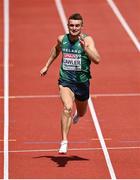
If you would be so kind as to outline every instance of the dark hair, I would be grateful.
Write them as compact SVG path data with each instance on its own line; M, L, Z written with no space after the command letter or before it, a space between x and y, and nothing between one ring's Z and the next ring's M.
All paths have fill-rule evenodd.
M68 19L68 20L72 19L73 20L81 20L83 25L83 20L82 16L78 13L75 13L71 15Z

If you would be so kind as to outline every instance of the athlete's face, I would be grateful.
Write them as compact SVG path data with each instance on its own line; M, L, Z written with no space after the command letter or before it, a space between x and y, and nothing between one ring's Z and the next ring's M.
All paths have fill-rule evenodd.
M68 27L70 35L75 36L79 36L80 32L81 34L82 25L82 21L80 20L76 20L70 19L68 23Z

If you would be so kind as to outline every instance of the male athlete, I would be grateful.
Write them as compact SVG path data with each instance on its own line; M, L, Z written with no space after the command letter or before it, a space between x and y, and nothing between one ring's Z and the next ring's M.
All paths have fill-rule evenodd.
M91 78L90 71L90 66L91 62L98 64L100 60L100 56L95 47L93 39L89 36L83 33L82 34L83 23L83 19L79 12L71 15L68 19L68 27L69 33L64 35L60 35L57 40L57 44L53 48L50 56L45 66L40 71L41 76L44 76L47 72L50 66L62 51L62 60L60 70L60 74L58 82L59 87L60 91L60 95L63 105L62 115L61 120L61 127L62 139L59 151L59 153L64 154L67 152L68 146L68 134L73 120L73 123L77 123L80 117L84 116L86 112L88 103L89 93L89 88L90 84L89 79ZM72 118L72 113L74 101L76 105L76 112Z

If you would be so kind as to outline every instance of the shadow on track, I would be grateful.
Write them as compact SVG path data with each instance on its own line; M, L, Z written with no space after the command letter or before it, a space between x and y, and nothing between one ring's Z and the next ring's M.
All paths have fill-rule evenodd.
M50 159L58 165L58 167L65 167L69 161L89 161L89 159L84 158L77 156L65 156L59 155L61 156L44 156L32 157L35 158L46 158Z

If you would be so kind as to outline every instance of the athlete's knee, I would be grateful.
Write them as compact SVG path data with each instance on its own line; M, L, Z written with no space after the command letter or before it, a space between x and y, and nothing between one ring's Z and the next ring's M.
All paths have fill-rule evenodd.
M64 106L64 113L66 117L70 117L72 112L72 107L70 106Z

